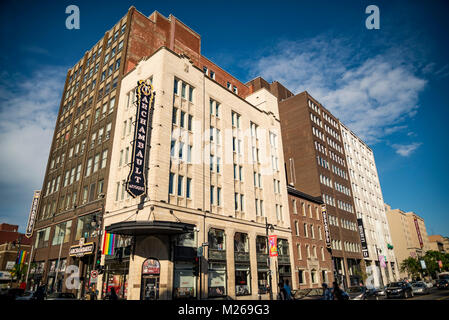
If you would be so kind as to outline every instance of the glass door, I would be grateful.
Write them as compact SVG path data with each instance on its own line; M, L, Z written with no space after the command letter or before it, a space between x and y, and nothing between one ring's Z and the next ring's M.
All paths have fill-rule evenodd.
M144 300L158 300L159 298L159 278L158 274L153 276L147 276L143 277L142 282L142 295L141 299Z

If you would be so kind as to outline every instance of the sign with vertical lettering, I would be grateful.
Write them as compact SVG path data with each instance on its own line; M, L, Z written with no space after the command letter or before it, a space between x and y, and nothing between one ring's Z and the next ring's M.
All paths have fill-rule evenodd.
M321 211L322 213L324 230L325 234L326 246L327 248L331 248L331 243L330 232L329 228L327 212L326 206L324 203L321 207Z
M414 221L417 232L418 238L420 245L421 248L423 248L423 240L421 235L420 230L418 223L418 221L416 217L414 217Z
M31 238L31 237L33 233L35 223L37 216L37 212L39 203L40 195L40 190L36 190L38 191L34 191L34 194L30 212L26 230L25 235L27 238Z
M153 100L155 95L152 84L149 80L139 80L136 90L136 102L137 106L135 128L133 146L132 158L130 171L127 179L126 186L127 192L134 198L146 194L147 189L146 184L145 166L147 142L149 138L151 127L149 129L149 122L151 122L152 106Z
M278 256L277 245L277 236L275 235L270 235L268 239L269 241L269 255L273 257L276 256Z
M364 258L368 258L369 256L368 246L367 245L365 233L363 224L363 220L360 218L357 219L359 233L361 244L362 253Z

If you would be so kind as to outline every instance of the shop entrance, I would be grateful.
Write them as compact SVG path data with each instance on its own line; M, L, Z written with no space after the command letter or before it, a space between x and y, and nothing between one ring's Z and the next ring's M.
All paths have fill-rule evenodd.
M145 260L142 266L142 270L141 293L141 300L158 300L159 298L160 269L160 264L158 260L153 258L150 258Z
M149 276L143 277L142 282L143 289L142 292L142 300L158 300L159 298L159 277L158 275L156 276Z

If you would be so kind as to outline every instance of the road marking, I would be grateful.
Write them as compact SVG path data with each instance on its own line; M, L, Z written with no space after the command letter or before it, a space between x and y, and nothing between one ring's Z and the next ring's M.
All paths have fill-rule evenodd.
M446 297L437 298L437 300L441 300L448 299L449 297L449 296L444 296Z

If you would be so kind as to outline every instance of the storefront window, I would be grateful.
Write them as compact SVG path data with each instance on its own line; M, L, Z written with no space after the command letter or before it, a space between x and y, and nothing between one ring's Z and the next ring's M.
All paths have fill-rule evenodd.
M244 265L239 265L239 264L235 266L235 283L236 295L250 295L251 293L251 287L250 285L251 281L250 266L246 264Z
M185 262L175 262L174 283L174 297L182 299L183 298L192 298L196 297L196 278L193 273L193 263Z
M256 249L258 254L268 254L267 239L266 237L262 236L257 236L256 239Z
M289 254L289 248L288 241L284 239L278 239L278 255L281 256L288 256Z
M66 221L56 225L54 234L52 242L52 245L58 245L62 243L62 240L64 243L69 241L71 232L71 227L72 221Z
M195 232L190 232L188 233L184 233L177 236L176 243L177 246L192 247L196 247L196 245Z
M40 230L37 232L36 239L35 247L37 248L41 248L49 246L48 245L50 233L50 227L47 227L47 228Z
M95 230L95 227L92 227L92 222L94 219L95 214L91 214L80 217L79 218L77 224L76 236L75 240L79 240L81 237L86 238L87 238L91 237Z
M234 240L234 248L235 252L247 252L249 251L248 244L248 238L247 234L243 233L235 233Z
M225 296L227 292L226 279L226 263L209 263L208 282L208 291L209 297L218 297Z
M215 229L211 228L209 231L208 235L209 249L216 250L225 250L225 234L223 230Z

